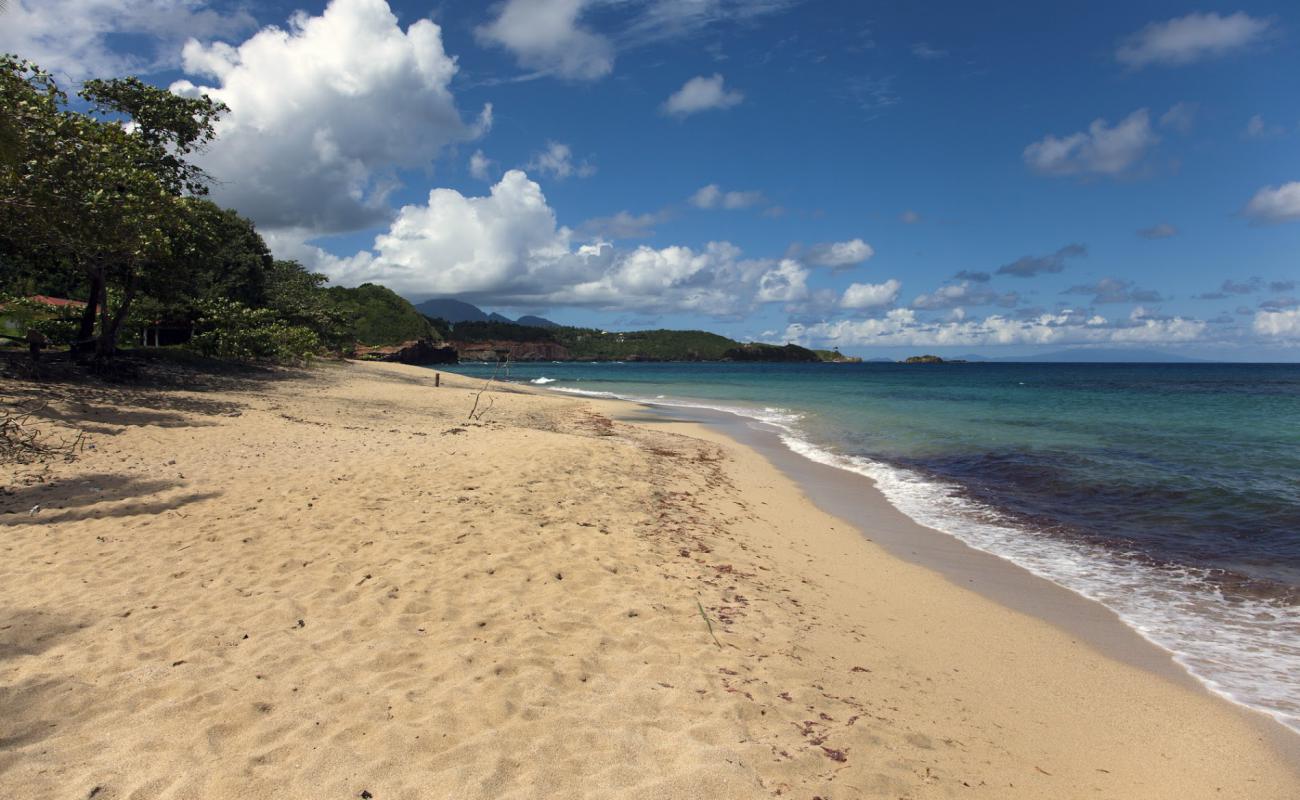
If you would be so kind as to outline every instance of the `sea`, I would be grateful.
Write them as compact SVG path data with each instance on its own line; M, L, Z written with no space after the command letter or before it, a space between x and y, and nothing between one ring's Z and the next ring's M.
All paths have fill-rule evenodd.
M1300 733L1300 364L905 364L577 363L512 363L508 379L561 393L625 399L657 406L710 409L736 414L778 435L787 447L805 458L869 477L892 504L915 520L1107 606L1217 694L1267 714ZM464 364L454 370L477 378L491 375L492 366Z

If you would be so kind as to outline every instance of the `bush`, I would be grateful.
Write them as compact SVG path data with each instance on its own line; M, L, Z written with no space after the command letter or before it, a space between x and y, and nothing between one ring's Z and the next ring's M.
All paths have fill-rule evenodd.
M20 341L30 329L43 333L51 344L60 345L72 344L78 334L82 310L75 306L56 307L24 298L0 295L0 337Z
M200 315L190 347L205 355L218 358L249 361L260 360L284 363L307 361L320 350L321 344L317 334L306 327L290 324L280 319L272 309L251 309L236 301L225 299L204 301L200 306Z

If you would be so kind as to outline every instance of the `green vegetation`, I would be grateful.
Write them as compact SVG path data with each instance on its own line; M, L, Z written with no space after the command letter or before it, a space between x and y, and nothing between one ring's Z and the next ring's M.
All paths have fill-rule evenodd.
M382 345L439 337L433 326L406 301L381 285L323 288L326 279L291 261L275 261L252 222L207 200L207 176L188 159L215 138L215 124L227 108L206 96L188 99L132 78L86 81L78 95L82 102L75 108L50 74L14 56L0 56L0 306L0 336L19 337L36 328L51 342L105 359L113 355L121 342L181 340L200 352L226 358L298 360L325 350L348 352L358 343ZM79 299L85 305L55 306L20 299L32 295Z
M652 330L646 331L618 332L554 325L550 327L530 326L498 321L466 321L453 323L434 318L432 324L452 343L470 346L492 342L504 344L547 344L561 346L567 358L580 361L742 361L809 362L851 360L834 351L813 351L796 345L744 344L719 335L703 331Z
M907 358L903 363L910 364L949 364L968 363L964 360L946 360L938 356L927 354L928 355L912 356Z
M724 359L733 361L780 362L819 362L823 360L816 352L793 344L782 346L755 343L731 348L724 353Z
M629 332L609 332L593 329L562 327L549 330L559 343L566 347L575 360L638 360L687 361L722 360L729 349L736 347L738 343L719 335L703 331L656 330Z
M422 315L406 300L387 288L379 285L367 283L355 288L333 287L324 290L327 298L344 318L348 337L352 341L372 345L386 345L424 339L440 340L441 336L430 321Z

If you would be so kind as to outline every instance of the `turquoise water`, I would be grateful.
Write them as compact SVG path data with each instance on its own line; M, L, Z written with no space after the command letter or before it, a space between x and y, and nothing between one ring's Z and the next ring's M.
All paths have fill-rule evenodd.
M1300 731L1300 520L1300 365L896 364L512 364L510 378L559 391L613 396L667 405L709 407L740 414L780 434L787 446L807 457L871 477L893 504L923 524L939 529L1105 604L1220 694L1264 711ZM460 365L462 374L487 375L485 365Z

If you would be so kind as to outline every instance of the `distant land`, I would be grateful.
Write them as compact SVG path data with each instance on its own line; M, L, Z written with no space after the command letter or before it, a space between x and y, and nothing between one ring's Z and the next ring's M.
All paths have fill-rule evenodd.
M525 315L514 320L497 313L489 313L470 303L452 298L439 298L421 301L413 308L427 318L434 332L428 347L411 341L373 349L373 357L426 363L436 360L497 361L506 358L513 361L715 361L837 363L854 363L860 360L832 350L814 350L791 344L744 343L711 332L696 330L609 331L561 325L539 316Z
M817 350L791 345L746 344L707 331L674 331L670 330L611 332L566 326L537 315L524 315L514 319L455 298L433 298L413 305L416 311L435 322L446 322L441 336L467 360L493 360L496 351L508 351L512 360L605 360L804 361L898 363L904 359L881 357L856 359L832 350ZM971 353L942 358L942 362L1027 363L1207 363L1202 360L1153 349L1081 347L1019 356L993 356Z
M473 322L491 322L512 323L527 326L549 328L559 327L556 323L538 316L526 315L514 320L494 312L486 312L470 303L451 298L434 298L414 305L416 310L427 317L441 319L450 323Z

